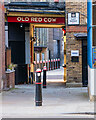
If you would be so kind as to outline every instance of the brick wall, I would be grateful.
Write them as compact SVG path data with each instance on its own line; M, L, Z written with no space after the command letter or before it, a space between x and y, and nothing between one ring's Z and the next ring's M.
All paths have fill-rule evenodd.
M4 26L4 20L5 22L4 17L4 7L3 2L0 1L0 90L1 88L1 84L2 78L4 81L5 77L5 38L4 31L5 33Z
M86 2L66 2L66 52L67 62L66 60L67 64L66 66L67 70L67 82L70 83L70 82L81 83L82 81L82 40L76 40L76 38L74 36L75 33L86 33L87 31L87 22L86 24L87 16L87 5L86 0L84 1ZM68 26L67 23L67 13L69 12L79 12L80 14L80 25L78 26ZM79 50L79 62L71 62L71 50Z
M3 84L5 85L2 87L7 88L14 88L15 86L15 71L11 71L13 72L6 72L6 79Z

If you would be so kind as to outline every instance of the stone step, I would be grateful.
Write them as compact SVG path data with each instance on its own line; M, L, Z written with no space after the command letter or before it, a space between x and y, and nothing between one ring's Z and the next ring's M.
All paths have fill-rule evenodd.
M82 83L66 83L66 87L82 87Z

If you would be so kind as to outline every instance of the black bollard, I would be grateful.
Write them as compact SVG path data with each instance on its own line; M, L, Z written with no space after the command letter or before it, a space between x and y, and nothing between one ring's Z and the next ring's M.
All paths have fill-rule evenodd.
M58 68L60 68L60 59L58 59Z
M54 60L54 70L56 66L55 63L55 58Z
M34 71L36 71L36 61L34 61Z
M40 66L41 72L43 68L42 67L42 60L40 60Z
M53 70L53 59L51 59L51 70Z
M32 83L33 85L33 72L31 72Z
M31 74L30 70L31 68L29 63L29 84L31 84Z
M57 60L56 58L56 70L58 66Z
M46 73L47 69L45 65L43 69L43 88L46 88Z
M50 67L50 59L49 62L49 72L51 68Z
M36 106L42 106L42 96L41 83L42 85L41 80L41 69L37 69L36 72L36 93L35 100Z

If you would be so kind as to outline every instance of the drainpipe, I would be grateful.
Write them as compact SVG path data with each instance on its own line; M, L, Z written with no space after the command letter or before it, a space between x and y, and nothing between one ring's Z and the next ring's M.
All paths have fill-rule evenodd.
M88 64L91 69L92 67L92 0L87 0L87 33L88 31L87 36L87 44L89 45L87 45L88 59Z

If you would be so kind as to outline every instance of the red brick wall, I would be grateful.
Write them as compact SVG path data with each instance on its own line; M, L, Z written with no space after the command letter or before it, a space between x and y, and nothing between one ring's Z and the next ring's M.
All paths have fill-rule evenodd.
M78 32L76 33L83 32L81 33L86 32L87 32L87 26L67 26L66 28L66 32Z
M6 80L4 82L4 88L14 88L15 86L15 72L9 72L11 73L6 73Z
M4 17L4 3L2 1L4 0L0 1L0 90L1 88L1 83L2 79L5 79L5 31L4 28L5 30L4 25L5 24L4 20L5 22Z

